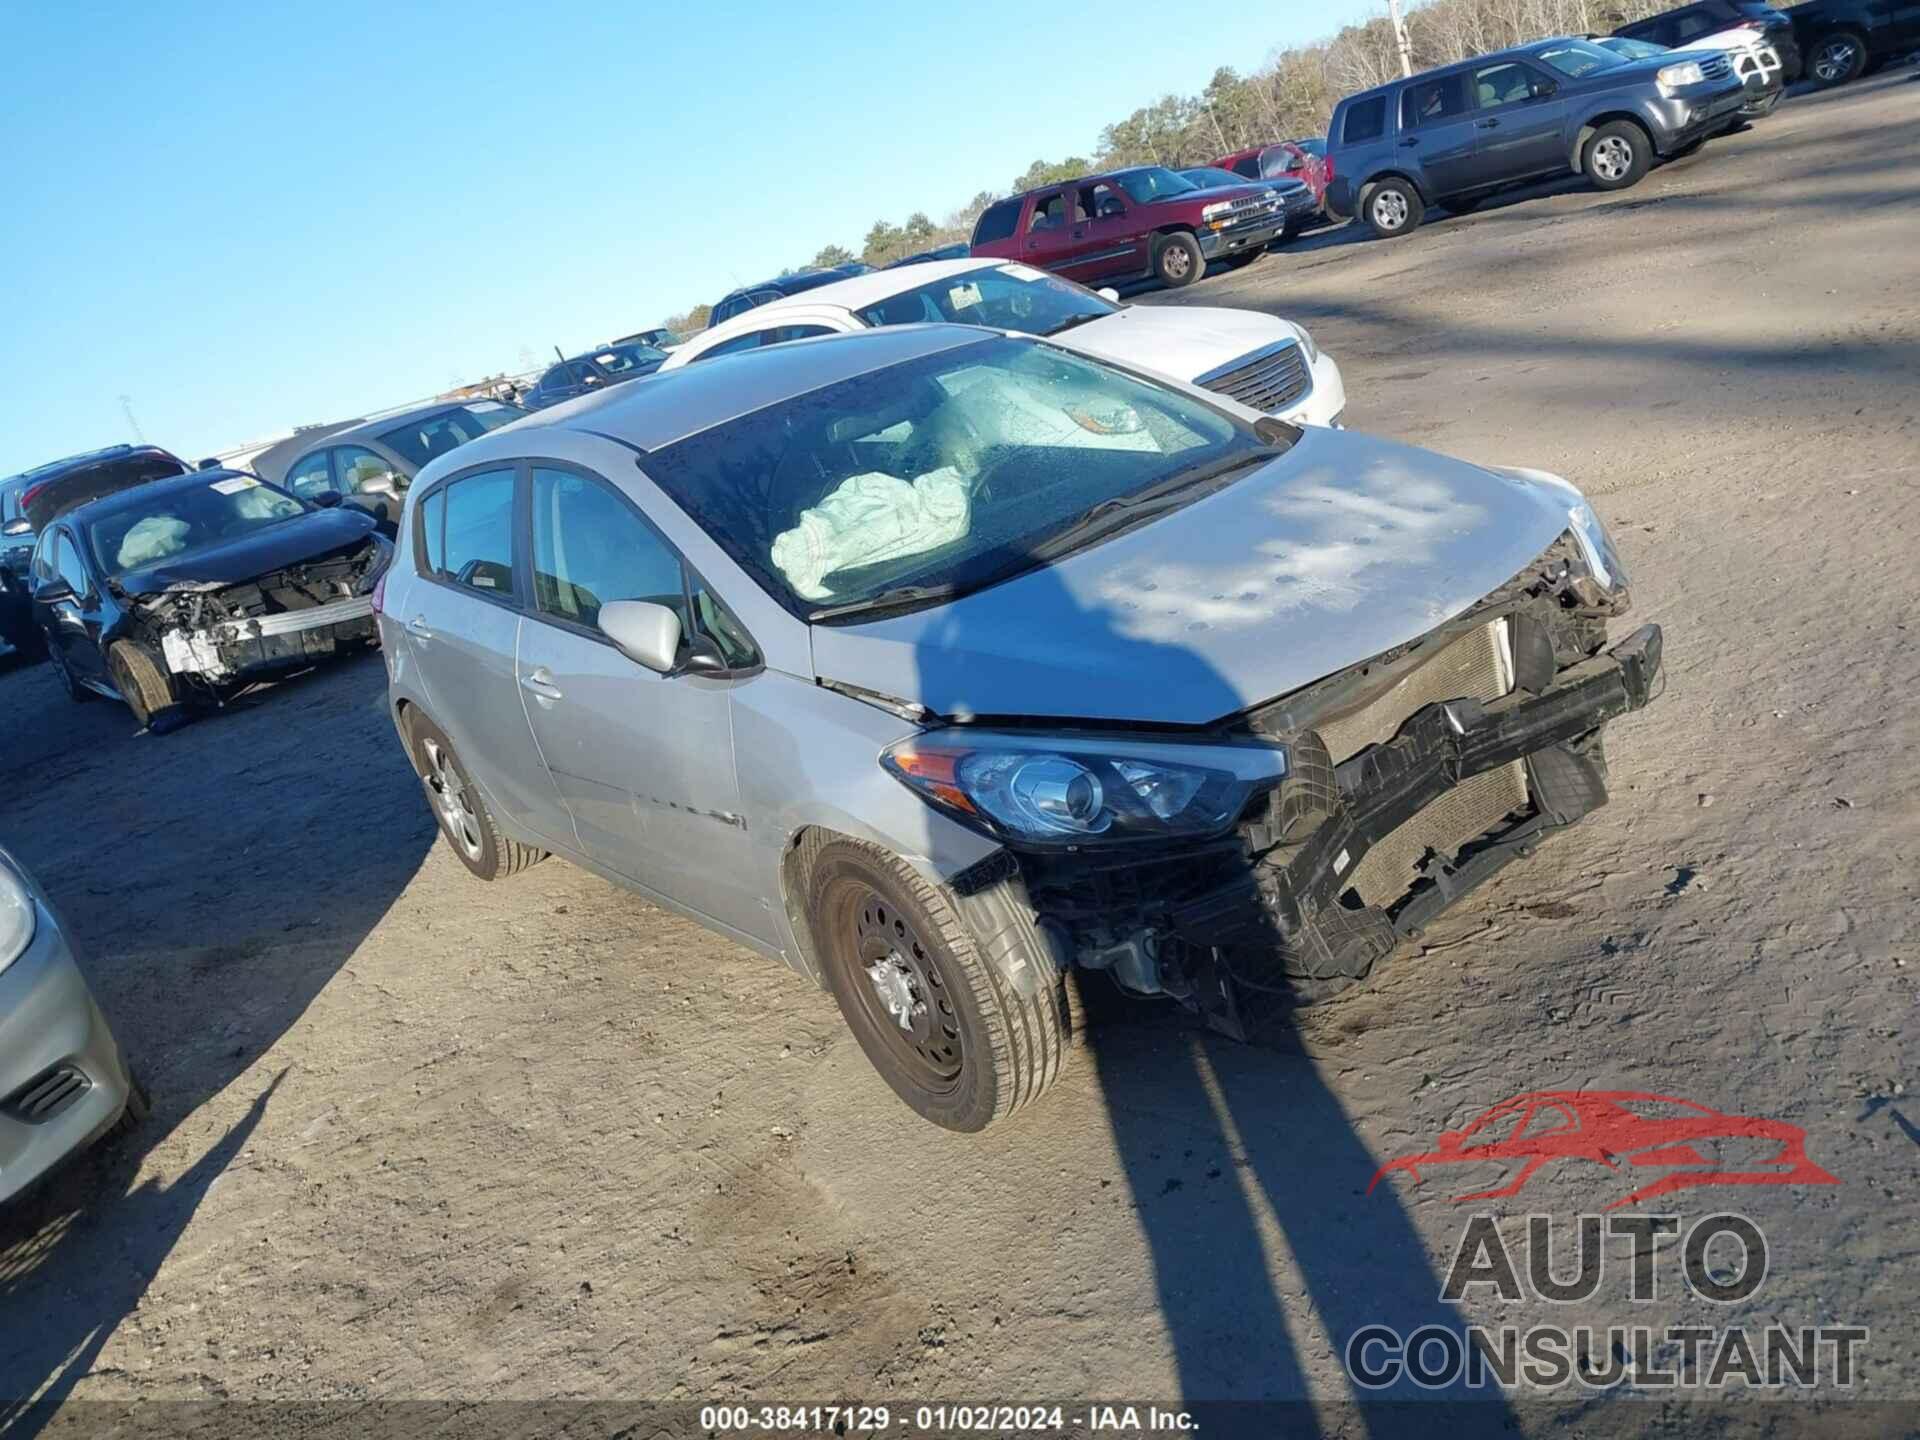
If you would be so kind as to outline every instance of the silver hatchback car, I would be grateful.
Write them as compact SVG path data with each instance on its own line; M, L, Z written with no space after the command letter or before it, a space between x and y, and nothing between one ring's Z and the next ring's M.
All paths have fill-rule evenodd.
M481 879L497 879L554 852L787 964L830 990L878 1072L919 1115L954 1130L978 1130L1035 1100L1062 1073L1082 1022L1078 985L1101 970L1126 993L1176 998L1228 1033L1246 1033L1269 1008L1335 994L1492 871L1606 801L1603 724L1647 702L1660 665L1660 630L1648 625L1609 649L1606 622L1627 608L1626 576L1593 510L1567 482L1535 472L1490 470L1359 435L1288 427L1206 391L1140 376L1035 339L943 325L797 342L709 362L555 408L476 440L423 471L411 490L379 606L395 723L455 854Z

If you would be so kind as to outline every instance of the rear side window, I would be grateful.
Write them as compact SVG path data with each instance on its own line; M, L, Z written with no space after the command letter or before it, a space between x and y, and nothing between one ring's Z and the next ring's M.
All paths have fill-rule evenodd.
M978 218L971 242L976 245L1007 239L1014 234L1021 208L1021 201L1019 197L993 203Z
M1342 133L1343 142L1349 144L1361 143L1379 138L1384 134L1386 117L1386 96L1377 95L1353 102L1349 107L1344 122Z
M511 469L467 476L446 486L442 574L453 583L498 598L512 600L517 589L513 566L512 520L515 477Z
M1402 90L1401 113L1401 127L1409 130L1455 118L1465 113L1468 108L1466 78L1461 72L1432 78L1412 81Z

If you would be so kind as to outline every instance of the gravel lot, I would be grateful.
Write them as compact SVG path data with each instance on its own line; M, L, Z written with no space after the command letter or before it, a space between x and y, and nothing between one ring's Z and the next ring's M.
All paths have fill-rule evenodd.
M1670 1283L1649 1306L1612 1281L1582 1306L1469 1304L1468 1319L1870 1325L1860 1395L1920 1402L1913 1300L1920 1110L1913 1067L1920 900L1920 504L1920 84L1906 67L1782 110L1613 198L1568 183L1382 244L1339 230L1155 303L1247 305L1303 320L1346 369L1350 424L1474 459L1555 469L1589 488L1635 574L1636 616L1666 626L1667 692L1612 730L1613 803L1472 898L1366 989L1307 1016L1273 1048L1219 1042L1150 1009L1103 1032L1046 1104L1002 1133L967 1140L921 1125L883 1089L823 992L560 861L494 887L475 884L441 845L381 710L385 674L373 656L290 681L170 737L136 737L122 708L68 705L46 666L0 674L0 835L44 880L91 958L95 988L155 1094L155 1117L131 1142L92 1154L0 1222L0 1397L39 1396L25 1428L63 1400L660 1397L697 1400L1347 1397L1338 1343L1362 1323L1460 1319L1435 1297L1466 1217L1454 1175L1366 1188L1376 1166L1522 1090L1646 1089L1797 1124L1839 1187L1688 1191L1655 1208L1743 1211L1772 1242L1767 1285L1729 1316ZM1494 1211L1593 1211L1626 1193L1619 1175L1564 1163Z

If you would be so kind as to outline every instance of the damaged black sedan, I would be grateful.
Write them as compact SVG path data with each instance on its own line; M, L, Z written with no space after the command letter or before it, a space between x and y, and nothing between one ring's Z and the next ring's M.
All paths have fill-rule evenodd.
M249 682L378 642L373 617L374 590L393 553L370 514L333 503L310 504L249 474L215 469L155 482L68 510L41 532L31 563L34 614L61 682L76 702L98 695L123 700L143 727L161 731L180 723L198 702L218 702Z

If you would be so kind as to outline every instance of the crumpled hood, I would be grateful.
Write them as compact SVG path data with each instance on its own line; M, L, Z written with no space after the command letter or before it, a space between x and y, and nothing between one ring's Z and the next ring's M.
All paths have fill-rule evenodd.
M1209 307L1165 306L1130 306L1107 317L1074 328L1048 340L1054 344L1133 367L1144 366L1185 382L1265 347L1296 338L1294 329L1281 319L1255 312Z
M345 506L315 512L262 529L251 535L219 545L196 550L151 566L123 574L114 583L130 597L156 595L172 588L228 585L248 581L295 563L316 560L363 546L375 528L375 518L368 512Z
M1309 429L1289 453L1198 502L1026 575L942 606L854 626L812 627L816 675L899 698L945 715L1029 716L1160 724L1205 724L1279 696L1407 641L1460 613L1518 573L1568 527L1570 492L1357 433Z

